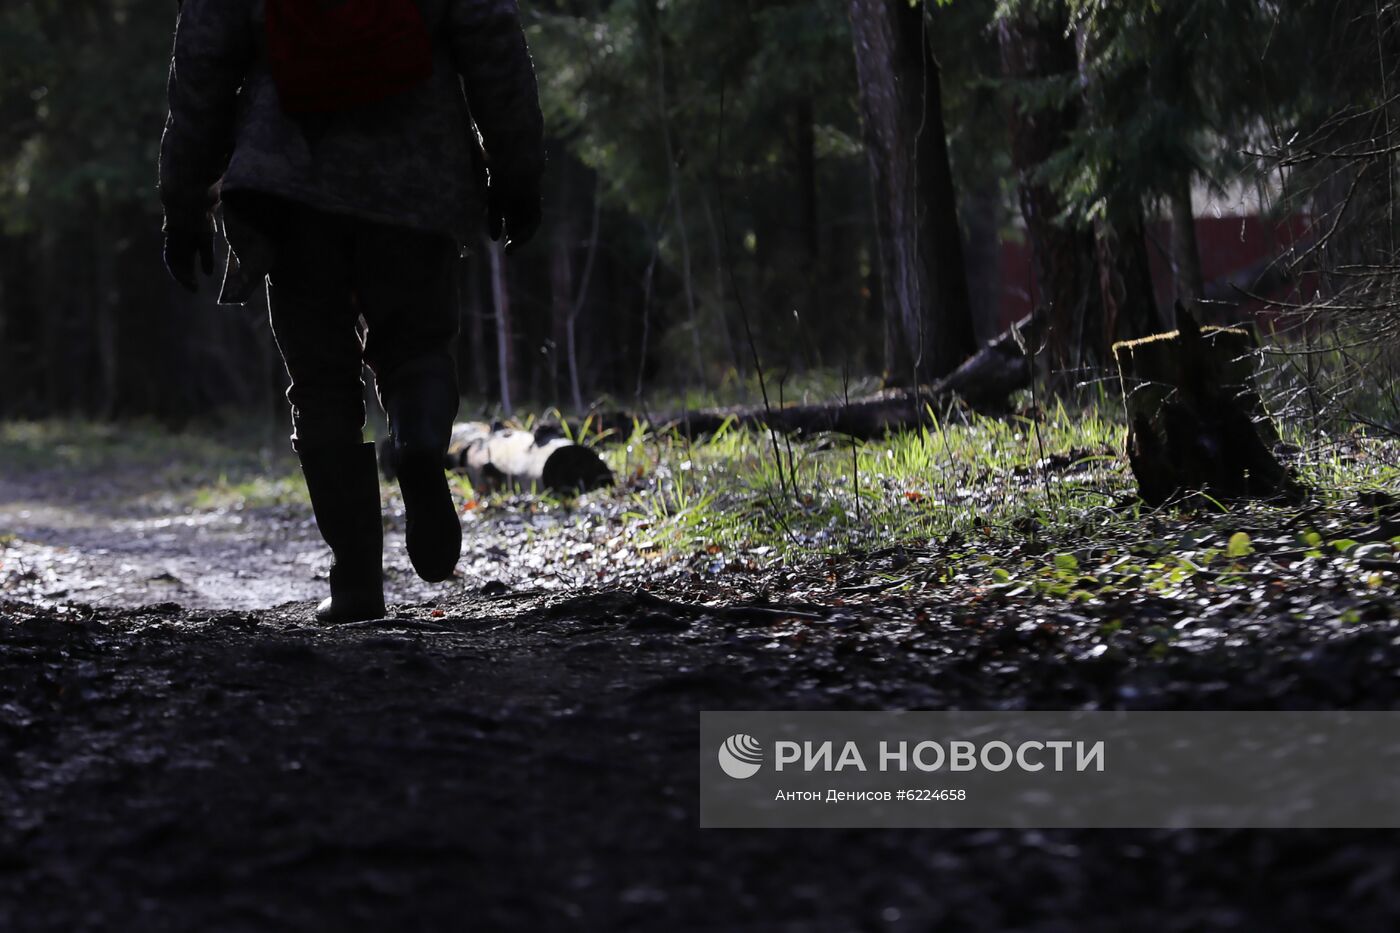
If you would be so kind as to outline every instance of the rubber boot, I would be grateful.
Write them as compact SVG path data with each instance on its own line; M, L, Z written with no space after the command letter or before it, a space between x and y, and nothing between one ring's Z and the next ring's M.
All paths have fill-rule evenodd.
M462 535L460 522L448 484L445 461L453 423L459 402L455 377L449 360L442 365L430 365L397 376L384 401L390 424L393 458L406 512L406 546L415 572L427 582L440 582L451 578L461 554Z
M331 595L319 605L315 616L320 622L339 623L385 617L382 564L383 534L377 461L373 444L352 444L298 452L318 527L335 558L330 573Z

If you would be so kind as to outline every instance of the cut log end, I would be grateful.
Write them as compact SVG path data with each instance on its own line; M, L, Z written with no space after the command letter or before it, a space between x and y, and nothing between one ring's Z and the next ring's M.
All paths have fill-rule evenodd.
M478 423L456 425L448 454L450 468L466 475L476 490L486 493L504 487L569 494L589 491L613 483L612 473L597 453L553 432L543 431L537 435L527 431Z
M557 447L545 461L541 471L541 487L557 492L585 492L609 486L614 482L613 474L596 452L584 446L570 443Z
M595 451L551 432L542 431L538 434L484 423L463 423L455 425L443 468L466 476L476 491L483 494L506 488L546 491L558 494L576 494L612 485L613 473ZM396 478L392 446L386 438L379 445L380 466L386 480Z

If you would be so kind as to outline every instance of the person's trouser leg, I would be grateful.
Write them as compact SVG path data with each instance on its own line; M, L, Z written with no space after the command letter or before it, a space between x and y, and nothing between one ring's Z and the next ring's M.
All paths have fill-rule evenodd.
M300 458L319 530L335 556L330 575L331 597L321 604L316 615L324 621L340 622L383 617L382 526L377 467L373 446L363 443L364 407L362 378L362 347L352 286L353 235L342 220L292 205L281 205L275 212L275 227L270 227L276 256L269 278L268 294L273 330L290 378L288 397L292 407L293 445Z
M329 578L331 595L318 606L316 617L324 622L346 622L382 618L386 613L383 590L382 557L383 532L377 459L374 444L362 443L351 447L329 446L304 449L299 454L318 527L334 556Z
M364 357L375 373L377 389L391 428L391 454L405 504L407 549L415 570L425 581L436 582L450 578L461 555L461 527L446 478L445 457L459 403L454 346L458 328L455 283L455 244L447 237L369 224L358 237L355 288L368 328Z
M362 444L365 413L361 375L363 347L352 279L354 233L342 219L287 203L267 220L276 223L274 265L268 277L268 299L272 328L291 382L287 394L292 409L293 447L297 450Z

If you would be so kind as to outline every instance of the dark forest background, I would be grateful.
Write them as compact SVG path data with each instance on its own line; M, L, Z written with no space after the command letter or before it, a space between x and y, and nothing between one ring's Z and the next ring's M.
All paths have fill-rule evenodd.
M462 387L482 407L587 406L605 395L626 400L646 390L743 395L757 366L785 375L827 373L904 384L945 374L999 330L1002 243L1024 242L1034 300L1051 314L1050 361L1063 372L1102 364L1110 341L1154 331L1166 319L1148 250L1163 251L1175 297L1209 299L1204 316L1222 320L1245 312L1202 275L1192 193L1253 191L1269 217L1305 217L1307 233L1286 262L1304 255L1325 273L1290 293L1300 305L1379 305L1393 266L1393 136L1397 18L1394 4L1364 0L1173 0L1136 4L1065 0L528 0L521 10L536 61L550 135L545 224L532 247L505 263L485 248L461 265ZM0 10L0 416L196 417L227 409L278 408L282 374L262 308L219 308L170 284L161 267L155 168L175 10L170 0L10 0ZM1165 222L1171 235L1160 243L1146 231Z

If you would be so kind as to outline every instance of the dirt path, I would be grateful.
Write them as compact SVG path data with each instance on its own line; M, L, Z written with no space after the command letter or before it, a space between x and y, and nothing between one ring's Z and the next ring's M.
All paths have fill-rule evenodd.
M0 476L0 594L55 607L70 602L113 608L172 604L191 609L248 611L318 600L325 596L331 557L317 531L309 507L302 502L196 508L143 486L141 478L106 475L66 476L36 471L18 478ZM525 587L562 591L603 582L618 585L674 575L675 569L625 552L616 503L601 499L574 508L543 511L508 501L464 512L464 554L456 579L440 585L424 584L413 572L405 550L402 503L392 485L385 484L385 595L391 605L412 605L480 590Z
M526 501L470 512L462 578L434 589L411 581L401 549L401 517L388 499L390 620L330 629L309 619L327 562L304 504L194 509L139 494L142 479L80 482L35 471L0 488L0 930L362 929L840 931L1392 930L1400 920L1400 834L1383 833L949 832L703 832L698 829L697 720L701 709L1070 708L1394 708L1400 701L1400 624L1391 569L1360 580L1354 562L1313 560L1279 572L1288 556L1256 532L1259 568L1186 580L1111 593L1112 571L1094 571L1101 591L1021 542L996 559L1032 561L999 585L986 556L959 545L899 548L774 570L704 555L701 565L646 560L607 500L537 512Z
M1022 605L989 610L975 627L952 606L875 605L826 613L820 622L762 610L692 608L642 595L603 593L569 599L549 595L462 599L405 612L397 621L331 629L309 626L301 609L212 615L179 611L51 612L11 603L0 608L0 925L8 930L416 928L554 930L856 930L1389 929L1400 915L1400 839L1388 833L701 832L697 827L697 715L704 708L856 708L1121 705L1126 696L1145 706L1364 706L1396 703L1400 654L1393 622L1363 623L1339 638L1273 618L1270 636L1242 647L1218 639L1166 660L1125 649L1106 656L1060 640L1018 635Z

